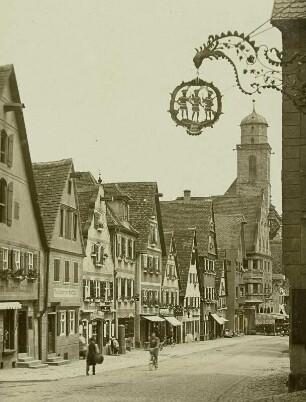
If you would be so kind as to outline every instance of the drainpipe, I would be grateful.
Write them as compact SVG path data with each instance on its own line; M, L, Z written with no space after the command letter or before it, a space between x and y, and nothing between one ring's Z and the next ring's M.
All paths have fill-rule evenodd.
M47 262L46 260L47 265L46 269L45 288L45 297L43 310L40 313L38 329L39 352L39 360L42 360L42 332L43 334L42 327L43 323L42 322L43 317L47 309L48 305L48 296L49 272L50 253L49 249L46 254L47 256ZM40 295L40 280L41 276L39 274L39 297ZM47 333L46 335L46 342L47 340Z

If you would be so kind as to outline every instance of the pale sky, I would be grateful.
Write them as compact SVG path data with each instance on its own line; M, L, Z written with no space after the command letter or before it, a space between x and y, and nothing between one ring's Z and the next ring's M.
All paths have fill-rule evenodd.
M196 47L207 41L208 35L235 30L247 34L271 17L273 0L109 0L1 0L0 9L0 64L14 64L21 97L26 107L24 114L33 161L48 161L72 157L77 170L91 170L96 177L100 169L103 182L118 181L157 181L165 199L171 199L182 194L184 189L190 189L193 195L223 194L236 176L236 154L233 150L240 141L240 120L252 111L252 97L243 94L235 87L233 68L225 61L212 61L204 63L200 70L200 78L213 83L223 92L223 114L214 127L205 129L200 137L190 137L182 127L176 127L169 114L170 92L183 81L194 79L197 74L192 61ZM266 89L262 94L255 96L257 112L265 117L269 124L268 137L273 150L271 172L272 200L281 213L281 93ZM281 47L281 34L274 28L255 37L256 43ZM271 26L267 23L259 32Z

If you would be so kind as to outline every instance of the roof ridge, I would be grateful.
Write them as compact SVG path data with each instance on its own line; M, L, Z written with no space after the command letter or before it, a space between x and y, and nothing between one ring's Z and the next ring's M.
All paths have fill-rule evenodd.
M33 165L38 167L41 166L48 166L59 165L63 165L73 163L73 159L71 158L67 158L65 159L53 161L39 162L33 162Z

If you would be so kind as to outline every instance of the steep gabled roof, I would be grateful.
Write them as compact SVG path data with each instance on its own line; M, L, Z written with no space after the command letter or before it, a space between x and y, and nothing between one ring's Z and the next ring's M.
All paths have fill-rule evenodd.
M298 0L294 1L290 0L275 0L272 15L272 20L301 20L306 19L306 0Z
M86 186L97 185L98 185L98 183L94 177L91 172L87 171L83 172L74 172L73 174L73 178L75 178L77 182L79 188Z
M255 247L258 225L260 218L260 213L263 200L262 196L244 197L213 196L211 197L191 197L191 203L198 204L204 203L202 201L212 200L214 212L215 214L226 215L240 214L244 216L246 220L246 224L244 230L246 249L247 252L251 252L254 251Z
M175 236L176 250L178 265L178 272L180 280L180 295L185 296L188 279L189 270L191 262L192 255L193 249L193 245L195 238L195 230L186 228L187 229L179 229L175 230Z
M227 196L233 197L236 196L237 192L237 177L225 193L226 197Z
M158 193L158 187L156 182L122 182L117 184L122 192L131 198L129 213L129 218L132 225L139 233L139 237L136 243L136 252L144 253L147 251L150 228L150 221L153 214L157 216L158 226L162 252L166 254L163 230L163 225L160 210L160 205Z
M139 233L129 222L121 220L116 214L111 207L107 204L106 216L107 218L107 224L110 229L118 229L125 232L129 233L137 237L139 236Z
M34 210L35 217L42 244L44 248L47 248L47 242L42 219L40 206L39 206L36 186L34 178L32 164L29 147L27 135L24 118L22 110L19 110L14 112L18 127L18 130L20 141L21 150L25 165L25 169L29 185L31 199ZM9 84L13 103L21 103L15 72L13 65L6 65L4 66L0 66L0 96L1 98L7 84L8 86Z
M219 248L223 250L227 250L231 249L234 250L238 250L239 242L241 235L241 225L246 222L244 216L241 214L230 215L214 214L217 240L218 249Z
M45 230L48 243L51 241L55 225L56 220L61 202L62 195L68 178L73 168L73 163L71 158L58 161L34 163L33 166L34 176L38 194L38 199L41 210Z
M211 200L205 200L201 203L173 201L165 201L161 202L162 216L165 229L169 230L173 229L176 237L178 230L196 229L199 256L207 255L208 251L209 237L211 221L213 215L212 204Z
M104 191L105 193L105 197L109 198L126 200L127 201L131 200L131 197L122 191L122 190L117 183L105 183L107 184L103 184Z

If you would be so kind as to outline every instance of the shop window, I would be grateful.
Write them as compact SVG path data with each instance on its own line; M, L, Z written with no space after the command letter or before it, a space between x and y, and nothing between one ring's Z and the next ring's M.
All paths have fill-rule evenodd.
M14 320L15 311L13 310L4 310L3 334L4 345L4 349L15 349L14 346L14 337L15 329L14 324L15 318Z

